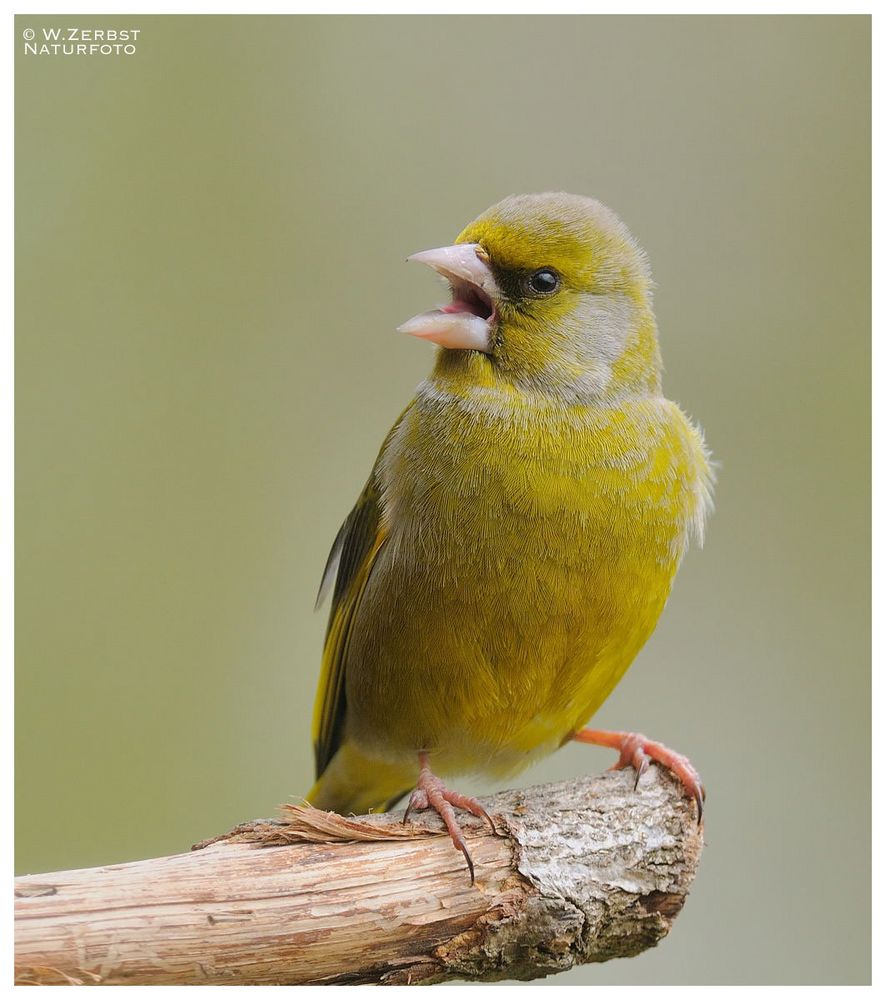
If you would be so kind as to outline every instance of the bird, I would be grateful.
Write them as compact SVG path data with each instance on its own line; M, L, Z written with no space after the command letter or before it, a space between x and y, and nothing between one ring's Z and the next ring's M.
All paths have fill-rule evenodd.
M616 768L634 767L637 780L652 760L670 770L695 802L700 823L705 788L689 759L638 732L593 730L587 725L652 634L669 596L676 571L691 541L702 543L715 480L702 431L662 390L662 363L652 301L653 285L648 258L616 213L593 198L563 193L510 195L473 220L451 244L408 257L435 270L449 285L450 302L406 321L398 330L437 345L434 367L390 430L359 498L334 539L316 603L333 593L313 720L316 781L306 798L315 807L347 814L389 810L412 789L407 810L437 811L474 878L474 865L455 809L490 819L480 802L449 787L460 774L506 779L573 740L617 750Z

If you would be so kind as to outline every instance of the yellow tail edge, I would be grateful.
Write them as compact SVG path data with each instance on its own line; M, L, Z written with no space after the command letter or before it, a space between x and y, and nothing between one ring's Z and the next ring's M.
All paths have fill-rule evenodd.
M380 760L367 756L346 742L338 750L323 773L319 777L306 796L307 801L317 808L344 814L358 815L373 812L384 812L390 809L414 786L417 774L417 762L412 766Z

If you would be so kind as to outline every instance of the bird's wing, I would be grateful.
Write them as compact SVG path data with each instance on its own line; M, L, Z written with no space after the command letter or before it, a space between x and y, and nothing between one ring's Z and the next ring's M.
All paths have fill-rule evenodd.
M372 473L356 504L340 528L328 557L317 599L317 607L322 603L334 579L335 583L322 660L321 673L313 716L313 737L316 777L320 777L341 744L346 711L345 688L345 662L353 620L376 558L387 537L389 527L383 522L381 490L378 478L381 461L387 447L409 408L408 406L394 425L384 442Z

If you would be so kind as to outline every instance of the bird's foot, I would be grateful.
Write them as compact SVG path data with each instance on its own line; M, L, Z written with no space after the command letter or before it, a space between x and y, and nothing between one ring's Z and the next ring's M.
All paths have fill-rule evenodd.
M407 822L410 812L431 808L439 815L446 827L454 846L464 854L470 874L472 886L475 881L474 864L454 811L454 806L465 810L476 816L485 819L495 832L494 823L479 801L473 797L449 790L440 778L434 775L430 769L428 753L422 751L419 755L420 769L417 784L411 795L402 822Z
M641 776L653 760L665 767L680 781L684 789L697 804L697 822L701 822L705 792L700 776L688 758L670 749L661 743L650 740L642 734L638 733L598 730L586 728L574 734L573 739L580 742L613 748L619 752L619 759L609 770L621 769L631 766L636 770L635 789Z

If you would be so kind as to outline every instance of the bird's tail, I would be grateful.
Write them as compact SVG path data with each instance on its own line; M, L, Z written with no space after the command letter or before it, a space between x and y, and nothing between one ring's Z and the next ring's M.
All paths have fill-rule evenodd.
M384 812L391 808L413 787L416 777L416 768L370 758L348 743L343 743L306 797L308 802L318 808L337 812L341 814L361 814L371 812Z

